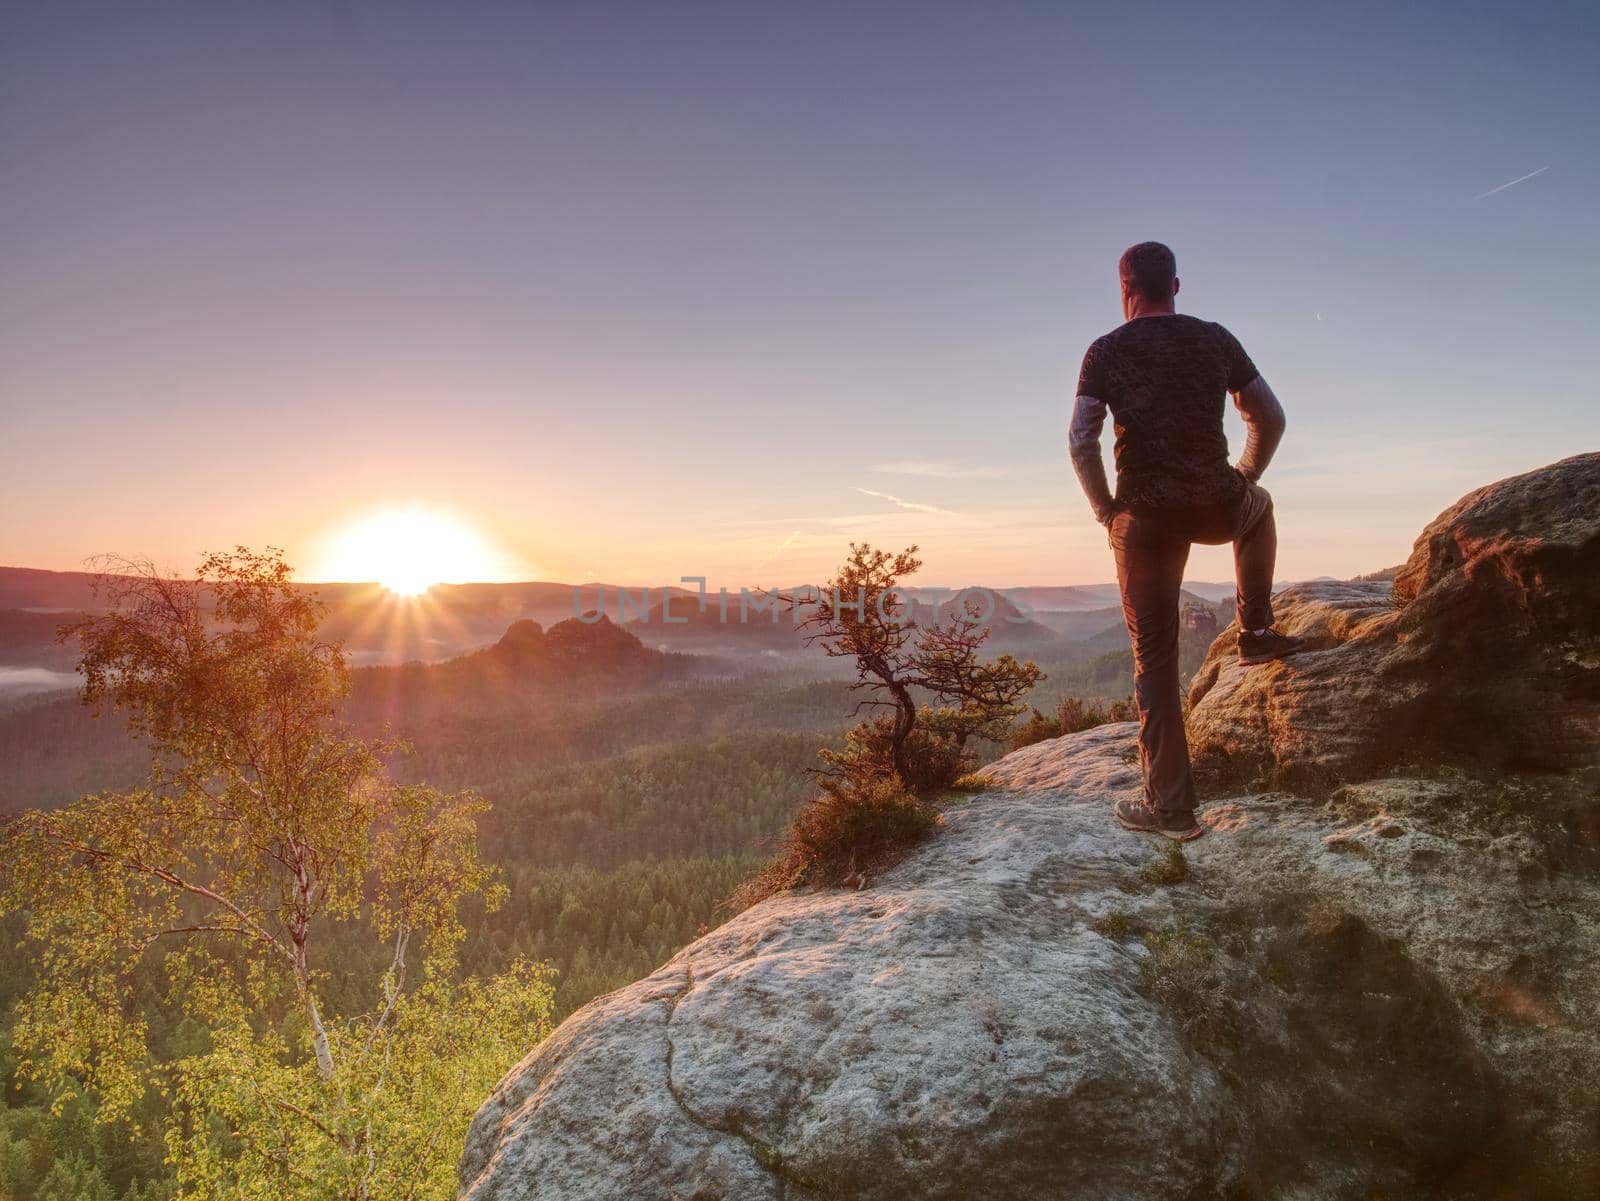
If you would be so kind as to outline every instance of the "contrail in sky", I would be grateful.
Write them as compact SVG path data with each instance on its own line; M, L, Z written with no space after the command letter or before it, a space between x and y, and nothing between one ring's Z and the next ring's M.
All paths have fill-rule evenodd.
M1478 195L1473 199L1481 200L1531 179L1549 170L1551 166L1547 165L1523 176L1493 188Z
M906 500L888 493L857 487L855 491L868 496L885 500L904 510L951 516L955 515L951 511L925 504Z
M751 569L752 574L764 568L781 554L801 536L803 530L796 528L769 555Z

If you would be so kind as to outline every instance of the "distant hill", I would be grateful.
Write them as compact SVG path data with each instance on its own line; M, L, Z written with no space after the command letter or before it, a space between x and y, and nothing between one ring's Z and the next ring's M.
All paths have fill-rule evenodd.
M626 621L626 628L648 644L673 647L700 652L715 650L746 652L798 653L806 650L806 633L798 629L799 621L791 606L773 596L750 596L742 606L738 594L728 595L725 608L717 594L706 596L703 609L698 594L679 592L665 597L657 590L646 614Z
M1033 614L1036 620L1052 629L1060 637L1069 641L1091 641L1108 646L1127 644L1127 637L1123 613L1119 602L1105 607L1083 611L1040 611ZM1230 584L1226 596L1216 601L1186 585L1180 593L1180 605L1200 604L1216 614L1222 626L1232 620L1233 588Z
M976 586L969 586L939 604L936 613L933 604L914 600L911 617L919 624L944 624L960 614L982 622L990 631L989 646L1004 647L1055 642L1058 633L1046 625L1025 615L1016 603L1000 592Z
M481 706L487 699L499 696L511 705L519 695L537 694L542 700L566 692L591 692L598 688L624 690L673 675L687 675L690 660L645 646L637 637L603 615L591 624L570 617L545 630L539 623L522 618L512 623L492 646L443 662L374 667L355 673L349 710L358 721L405 712L414 719Z
M39 612L72 612L92 609L96 606L93 585L97 575L86 572L60 572L18 567L0 567L0 609L29 610Z
M402 598L375 583L315 582L296 585L317 595L327 608L322 635L343 644L357 665L444 660L495 642L510 622L526 618L549 626L576 615L578 605L593 599L603 588L614 603L615 585L536 582L440 584L418 599ZM53 642L55 625L77 613L103 611L106 602L95 590L98 573L49 571L17 567L0 567L0 608L22 616L0 619L0 665L57 664L45 649Z
M742 609L738 596L728 596L725 610L717 595L708 596L702 609L697 595L685 594L654 603L646 616L628 622L626 628L648 643L694 650L708 649L786 653L806 650L808 631L798 628L806 616L803 597L801 613L797 616L791 604L775 599L751 598ZM989 603L979 602L978 616L990 630L989 646L1010 647L1054 642L1058 634L1048 626L1025 617L1019 608L992 590L974 587L942 599L936 612L932 603L913 599L908 619L919 624L949 621L962 594L985 593ZM756 608L758 600L767 607Z
M60 645L56 642L56 631L61 624L79 615L75 611L45 612L23 609L0 609L0 664L12 667L39 667L69 671L74 668L77 656L73 648Z
M1215 582L1184 580L1183 585L1184 591L1211 602L1232 602L1236 592L1236 585L1232 580Z
M627 588L628 604L624 610L620 587L609 583L526 582L437 585L420 598L400 598L376 583L306 583L299 586L317 594L327 607L323 635L343 644L356 666L445 661L497 643L511 623L527 619L547 630L582 613L602 609L608 619L629 629L647 646L699 654L790 655L805 651L805 639L787 609L780 605L776 622L770 610L749 609L741 622L737 592L729 596L726 619L713 593L702 612L696 594L682 588ZM0 566L0 668L71 668L74 651L54 645L55 626L77 613L100 611L105 603L95 592L96 574ZM1077 641L1095 637L1122 623L1115 583L1074 586L1043 586L989 591L998 602L991 624L994 646L1042 648L1057 637ZM1234 593L1232 584L1188 582L1184 598L1227 603ZM1024 623L1005 619L1027 615Z
M1065 612L1082 612L1121 606L1118 584L1112 583L1070 586L1026 586L1004 589L1005 594L1018 603L1027 605L1037 611ZM1233 596L1235 587L1232 582L1186 581L1182 584L1185 590L1209 601L1227 600Z
M1117 584L1103 584L1068 586L1029 586L1006 589L1005 594L1016 603L1026 605L1036 610L1047 610L1071 612L1103 608L1118 601Z
M465 659L461 662L476 666L493 665L495 669L518 675L555 673L567 678L648 671L659 668L669 657L644 645L635 635L601 614L592 621L570 617L545 630L536 622L527 619L515 621L496 644Z

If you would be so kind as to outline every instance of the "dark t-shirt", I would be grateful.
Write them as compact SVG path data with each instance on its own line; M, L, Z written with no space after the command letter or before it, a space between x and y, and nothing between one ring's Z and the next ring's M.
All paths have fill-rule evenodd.
M1181 314L1135 318L1093 342L1083 360L1077 392L1105 402L1115 422L1116 499L1120 506L1159 509L1230 503L1242 493L1246 481L1231 465L1223 423L1227 393L1240 391L1259 374L1237 339L1221 325Z

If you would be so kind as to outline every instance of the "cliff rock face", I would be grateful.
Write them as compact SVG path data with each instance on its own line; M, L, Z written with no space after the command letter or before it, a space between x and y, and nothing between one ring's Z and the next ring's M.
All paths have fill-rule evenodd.
M992 768L996 788L948 811L945 831L868 890L782 895L754 907L691 946L650 977L581 1009L507 1077L477 1115L461 1167L462 1195L475 1201L819 1198L1144 1198L1589 1197L1600 1165L1600 1044L1591 1017L1600 964L1600 890L1593 862L1507 809L1492 789L1465 779L1385 779L1347 788L1325 803L1281 792L1214 801L1203 813L1211 831L1180 858L1111 824L1108 805L1138 788L1132 725L1119 724L1029 747Z
M1399 766L1461 763L1486 768L1573 768L1600 763L1600 454L1586 454L1487 486L1464 497L1428 525L1393 582L1319 582L1292 587L1273 599L1280 630L1310 638L1317 649L1267 667L1243 669L1236 662L1237 629L1230 627L1213 645L1190 689L1190 736L1197 764L1233 775L1263 767L1285 779L1354 778Z
M737 916L643 980L580 1009L506 1077L476 1115L459 1172L469 1201L823 1201L1269 1198L1310 1201L1428 1198L1592 1198L1600 1171L1600 1042L1593 1015L1600 970L1600 843L1593 768L1594 596L1597 455L1476 492L1429 527L1390 598L1390 584L1321 584L1298 590L1283 608L1287 626L1320 638L1324 649L1244 674L1215 653L1194 714L1198 746L1212 758L1250 750L1250 771L1282 769L1283 788L1235 788L1204 807L1207 836L1182 848L1116 828L1109 807L1139 789L1134 725L1107 726L1018 750L989 769L990 791L947 806L944 830L867 889L780 894ZM1514 723L1500 740L1469 738L1473 713ZM1483 771L1486 764L1542 759L1563 771ZM1522 714L1495 700L1495 680L1536 711ZM1572 715L1540 699L1552 687ZM1464 647L1489 659L1452 664Z

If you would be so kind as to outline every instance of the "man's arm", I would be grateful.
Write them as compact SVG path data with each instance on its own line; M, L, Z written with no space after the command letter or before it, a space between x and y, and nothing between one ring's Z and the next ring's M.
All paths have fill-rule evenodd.
M1075 472L1097 520L1103 524L1113 515L1114 501L1108 482L1101 453L1100 438L1107 409L1105 402L1088 395L1079 394L1076 399L1069 431L1069 450Z
M1257 374L1248 384L1233 394L1233 398L1247 426L1247 441L1237 467L1248 480L1255 482L1264 473L1282 438L1286 425L1286 419L1280 403L1263 377Z

